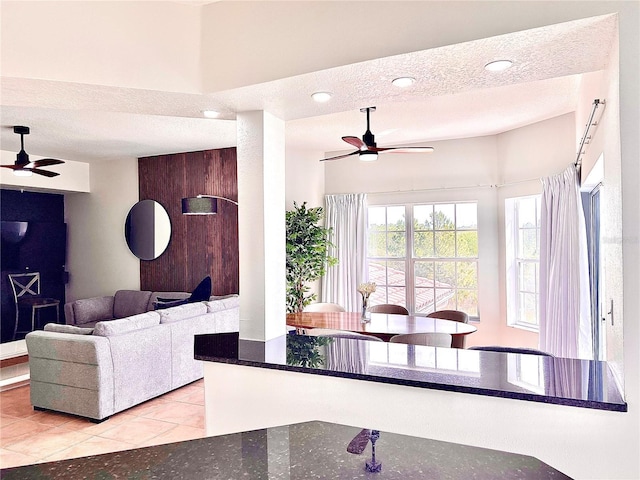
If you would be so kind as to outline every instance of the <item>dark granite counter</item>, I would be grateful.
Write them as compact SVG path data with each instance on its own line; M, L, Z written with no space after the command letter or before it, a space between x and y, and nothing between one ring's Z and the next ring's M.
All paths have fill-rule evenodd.
M347 378L416 387L563 405L614 411L627 411L627 406L618 389L607 364L603 362L509 353L428 347L340 338L310 337L292 334L266 342L241 340L237 333L195 336L195 357L200 360Z
M383 432L378 437L358 428L323 422L308 422L150 447L2 470L0 476L3 480L111 479L232 480L245 478L254 480L281 479L298 480L317 479L453 479L484 479L488 480L511 479L569 479L569 477L533 457L474 447ZM381 464L380 471L375 473L366 470L366 463L376 465ZM375 464L372 460L372 441L375 437ZM346 451L351 443L351 451L361 450L360 454Z

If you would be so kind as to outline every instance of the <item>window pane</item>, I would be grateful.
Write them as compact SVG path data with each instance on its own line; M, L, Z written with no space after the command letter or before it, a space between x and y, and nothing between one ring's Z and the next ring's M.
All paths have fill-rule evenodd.
M520 318L525 322L533 324L537 324L537 317L536 313L537 301L537 297L535 294L525 293L520 293L521 303L521 313Z
M533 263L524 262L519 264L520 268L520 290L528 292L536 292L536 265L537 264Z
M537 229L524 229L520 231L520 235L519 256L522 258L533 259L537 259L539 256L537 245Z
M463 203L456 205L456 229L477 229L477 203Z
M428 286L433 287L434 271L434 263L421 261L415 263L415 285L418 287L423 286L421 287Z
M414 221L414 230L433 230L433 205L418 205L413 207Z
M455 227L454 220L455 216L454 214L455 208L455 204L439 204L434 206L434 223L435 229L446 230L453 230Z
M370 260L368 267L368 278L370 282L375 282L379 289L381 285L386 285L386 261L374 261Z
M377 284L376 291L371 294L369 300L369 305L371 306L375 305L388 303L387 300L387 288L383 285Z
M395 231L405 231L405 206L395 206L393 207L387 207L387 229Z
M414 292L415 298L415 312L424 313L431 313L435 311L435 290L432 288L415 288Z
M396 285L405 286L406 282L405 267L406 265L404 261L388 261L387 264L387 285Z
M455 262L435 262L435 278L437 287L446 287L455 286Z
M477 262L457 262L457 288L477 288Z
M518 224L519 228L527 227L531 227L535 228L537 224L536 213L536 197L527 197L525 198L520 198L518 201Z
M445 309L453 310L457 309L456 304L456 293L455 289L441 289L437 288L435 293L436 297L436 302L435 309L438 310L447 310Z
M478 257L478 240L477 231L464 231L462 232L457 232L456 236L457 240L457 257Z
M455 256L455 232L435 232L435 249L436 257L445 257L450 258Z
M383 232L372 232L370 231L368 235L368 257L384 257L386 254L386 234Z
M404 257L406 250L406 235L404 231L396 231L387 233L387 251L386 256L393 257Z
M389 287L387 290L388 294L387 303L404 306L406 307L406 287L399 288L401 287Z
M431 232L415 232L414 237L414 256L418 258L433 257L434 255L434 234Z
M457 309L466 313L471 316L477 316L478 314L477 304L478 304L477 294L477 290L457 290Z
M386 220L385 215L386 207L368 207L368 222L369 230L384 230L386 227Z

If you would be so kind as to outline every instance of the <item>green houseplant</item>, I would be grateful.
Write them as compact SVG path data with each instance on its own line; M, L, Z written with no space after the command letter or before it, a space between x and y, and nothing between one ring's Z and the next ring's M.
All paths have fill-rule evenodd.
M292 313L301 312L305 306L317 299L316 293L309 294L309 283L319 279L324 275L328 266L334 266L338 260L328 254L328 248L331 244L328 238L332 230L319 224L323 217L324 212L322 207L307 208L305 201L301 206L294 202L294 209L286 212L286 269L287 291L287 312Z

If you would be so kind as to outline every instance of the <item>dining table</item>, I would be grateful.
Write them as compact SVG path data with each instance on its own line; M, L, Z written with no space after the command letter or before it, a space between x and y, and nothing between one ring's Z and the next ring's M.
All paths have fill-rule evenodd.
M464 336L474 332L478 329L471 324L425 316L377 313L370 313L370 319L363 320L361 312L302 312L300 313L288 313L286 319L286 324L299 330L319 328L350 331L377 337L387 342L395 335L413 333L447 333L453 336Z

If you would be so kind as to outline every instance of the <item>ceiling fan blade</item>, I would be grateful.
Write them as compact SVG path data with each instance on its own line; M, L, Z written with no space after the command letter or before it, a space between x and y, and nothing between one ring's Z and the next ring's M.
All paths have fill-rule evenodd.
M435 151L433 147L368 147L367 150L372 151L379 152L390 151L394 151L397 153L412 153L431 152Z
M360 154L361 152L362 151L359 150L346 154L336 156L323 159L319 160L322 161L326 161L335 160L348 157L354 155Z
M35 168L31 169L27 169L30 170L36 174L48 177L54 177L59 175L59 173L45 170L42 170Z
M50 158L46 158L44 159L36 160L32 162L30 162L30 168L57 165L66 163L64 161L56 159Z
M7 168L14 170L19 170L23 169L23 166L21 166L13 164L14 165L0 165L0 167Z
M343 142L344 141L359 149L362 149L367 147L363 140L357 137L351 136L346 136L342 137Z

